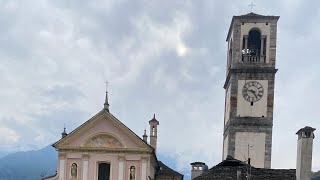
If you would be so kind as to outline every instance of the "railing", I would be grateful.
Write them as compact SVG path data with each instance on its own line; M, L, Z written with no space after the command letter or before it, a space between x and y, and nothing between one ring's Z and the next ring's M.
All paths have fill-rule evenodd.
M242 62L245 63L265 63L265 57L264 55L256 56L245 54L243 54L242 57Z

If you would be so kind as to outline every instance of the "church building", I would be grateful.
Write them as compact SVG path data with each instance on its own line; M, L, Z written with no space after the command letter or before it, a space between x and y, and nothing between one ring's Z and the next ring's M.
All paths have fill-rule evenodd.
M109 112L108 93L106 93L104 108L94 116L70 133L66 133L65 128L60 140L52 145L58 152L58 162L57 173L53 176L45 178L47 180L183 180L183 175L173 170L157 159L156 151L157 143L157 130L159 123L155 116L149 121L150 127L150 145L147 141L146 129L142 139Z

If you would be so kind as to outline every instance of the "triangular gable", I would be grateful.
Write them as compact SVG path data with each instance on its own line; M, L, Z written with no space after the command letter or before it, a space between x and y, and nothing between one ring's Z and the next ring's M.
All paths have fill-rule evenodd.
M118 149L116 150L124 149L130 151L141 151L154 152L153 148L145 142L137 135L120 121L110 113L103 109L103 110L81 125L65 137L53 144L54 147L58 149L75 149L73 148L82 149Z

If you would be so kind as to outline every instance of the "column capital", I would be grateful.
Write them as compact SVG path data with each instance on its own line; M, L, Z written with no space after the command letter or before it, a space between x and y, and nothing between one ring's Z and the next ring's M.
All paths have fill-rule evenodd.
M84 160L88 160L90 156L89 154L82 154L82 159Z
M66 153L64 152L59 152L58 155L58 157L62 159L66 158Z
M149 157L147 156L141 156L141 161L143 162L147 162L149 159Z
M118 160L121 161L125 161L126 158L125 155L121 154L119 155L118 156Z

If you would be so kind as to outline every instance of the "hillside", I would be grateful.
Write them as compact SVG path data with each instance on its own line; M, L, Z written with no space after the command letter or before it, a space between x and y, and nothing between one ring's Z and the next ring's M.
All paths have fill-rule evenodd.
M13 153L6 156L0 158L0 180L34 180L41 179L41 175L45 175L45 176L54 174L55 172L57 160L57 153L52 146L48 146L44 148L36 151L33 150L31 151Z

